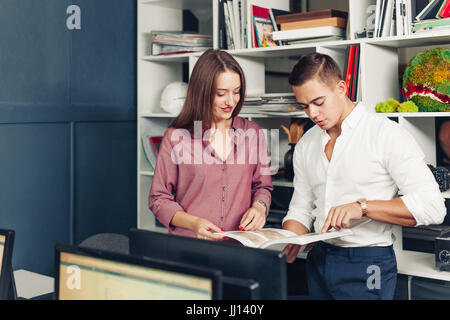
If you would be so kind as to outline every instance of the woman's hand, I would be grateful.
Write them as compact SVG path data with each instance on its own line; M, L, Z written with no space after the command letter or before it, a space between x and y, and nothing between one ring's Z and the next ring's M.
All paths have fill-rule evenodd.
M216 241L224 239L222 238L224 237L219 234L224 230L222 230L211 222L205 219L201 218L196 218L194 221L192 229L195 233L197 237L197 238L207 240L212 240Z
M258 230L262 229L265 224L266 220L266 209L261 203L255 202L252 207L247 210L243 216L239 225L239 229L243 231Z

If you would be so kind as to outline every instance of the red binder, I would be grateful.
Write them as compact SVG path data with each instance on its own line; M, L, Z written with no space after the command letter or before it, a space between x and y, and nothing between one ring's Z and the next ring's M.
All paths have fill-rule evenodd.
M351 100L351 93L352 77L353 73L354 57L355 46L354 45L350 45L348 58L346 71L345 80L347 88L346 96L347 95Z
M450 0L447 0L439 14L439 16L443 18L447 18L450 17Z

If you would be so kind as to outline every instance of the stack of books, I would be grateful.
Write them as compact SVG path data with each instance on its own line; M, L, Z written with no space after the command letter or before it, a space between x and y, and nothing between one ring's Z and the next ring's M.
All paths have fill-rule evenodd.
M313 39L315 41L345 39L348 13L332 9L324 9L326 10L321 10L283 15L278 16L276 19L276 23L280 25L281 31L275 32L273 34L273 39L285 41L290 44L307 41Z
M275 93L271 94L266 94L262 96L262 105L258 108L258 112L262 114L272 115L291 116L296 116L305 115L305 113L298 103L294 94L292 93Z
M146 49L151 52L151 55L160 55L179 54L184 53L204 51L212 48L213 44L212 36L192 33L173 31L153 31L150 35L149 48Z
M426 31L450 30L450 0L432 0L416 17L415 22L412 29L414 33L418 33Z
M244 114L253 114L258 113L258 108L261 106L262 102L262 98L259 96L252 97L248 96L247 98L246 96L244 103L240 112Z

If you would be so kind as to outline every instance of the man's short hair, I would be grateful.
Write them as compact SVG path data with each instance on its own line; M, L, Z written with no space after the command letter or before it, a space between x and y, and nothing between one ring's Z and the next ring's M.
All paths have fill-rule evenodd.
M335 61L329 55L318 53L310 53L310 54L303 56L294 67L288 79L290 85L294 86L298 86L302 85L306 82L315 78L319 79L322 82L327 85L332 85L343 79L341 71Z

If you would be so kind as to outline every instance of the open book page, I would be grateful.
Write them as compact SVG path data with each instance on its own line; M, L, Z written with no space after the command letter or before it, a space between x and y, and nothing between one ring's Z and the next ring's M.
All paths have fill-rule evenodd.
M300 236L296 235L291 237L276 239L266 242L260 245L260 248L266 248L278 244L291 244L304 245L315 242L334 238L341 237L353 234L352 229L342 229L338 231L334 230L324 233L317 232L315 233L308 233Z
M299 236L292 232L284 229L267 228L257 231L232 231L221 233L221 235L231 238L240 242L245 246L264 249L274 245L285 244L293 244L304 245L315 242L335 238L353 234L352 229L342 229L338 231L334 230L324 233L316 232L318 233L310 233Z
M290 231L281 229L270 228L266 228L261 230L255 231L230 231L221 233L221 235L231 238L240 242L244 245L250 247L255 247L253 248L261 247L264 243L279 239L296 236L296 234Z

